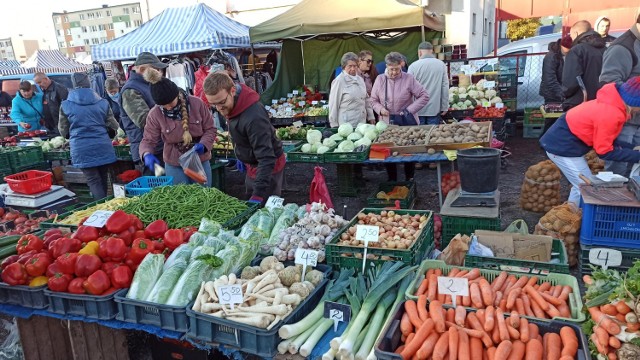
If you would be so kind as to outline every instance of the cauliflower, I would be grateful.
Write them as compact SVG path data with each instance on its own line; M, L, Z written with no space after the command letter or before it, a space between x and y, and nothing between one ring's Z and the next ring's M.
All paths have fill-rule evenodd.
M449 89L449 93L452 94L458 94L459 90L459 88L457 87L450 87Z
M306 273L305 278L304 280L310 282L315 286L317 286L324 278L324 273L314 269Z
M301 282L301 270L296 266L288 266L283 270L278 273L278 277L283 285L288 287L297 282Z
M280 271L284 269L284 265L274 256L268 256L263 259L260 263L260 269L261 273L264 273L272 269L276 271Z
M467 89L464 87L460 87L458 91L459 94L465 94L467 93Z
M492 89L490 89L485 91L485 98L490 99L491 99L497 95L497 94L496 90Z
M310 291L307 286L300 282L297 282L292 284L289 288L289 292L292 294L297 294L303 299L309 296L310 292Z
M502 99L500 97L496 96L492 98L491 98L490 102L493 104L502 103Z
M485 79L480 79L476 84L476 86L477 90L482 91L484 90L484 85Z

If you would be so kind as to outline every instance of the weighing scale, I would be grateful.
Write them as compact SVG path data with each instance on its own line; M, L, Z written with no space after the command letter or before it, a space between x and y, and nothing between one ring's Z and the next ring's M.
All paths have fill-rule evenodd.
M61 208L77 201L75 194L62 186L57 185L53 185L49 190L35 194L28 195L15 192L7 187L6 192L6 196L4 200L5 205L18 208L51 210L55 208Z
M484 193L473 193L462 190L461 189L456 199L452 201L450 206L455 207L496 207L498 204L499 198L496 191Z

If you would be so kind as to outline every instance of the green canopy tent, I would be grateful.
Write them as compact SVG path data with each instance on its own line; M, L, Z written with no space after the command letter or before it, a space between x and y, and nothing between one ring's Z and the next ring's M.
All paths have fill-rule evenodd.
M322 90L327 90L334 70L339 65L341 56L347 51L358 52L364 49L372 51L374 56L374 62L382 61L385 54L391 51L402 52L410 61L417 60L417 46L423 39L428 40L439 37L444 28L443 17L435 15L427 9L407 0L303 0L286 12L249 29L251 43L278 40L283 40L282 48L275 81L262 95L263 103L286 95L293 87L303 84L315 85Z

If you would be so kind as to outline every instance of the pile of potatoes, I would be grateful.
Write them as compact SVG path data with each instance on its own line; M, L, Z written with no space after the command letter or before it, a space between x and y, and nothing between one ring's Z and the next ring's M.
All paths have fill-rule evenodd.
M489 128L488 124L477 123L467 124L461 124L455 123L453 124L439 125L431 131L429 139L429 144L442 144L465 143L479 143L488 141Z
M535 228L534 234L539 235L546 235L563 241L567 252L568 262L571 267L577 265L580 252L580 246L579 242L581 221L582 214L580 209L569 203L566 203L561 205L554 207L541 218Z
M561 173L558 167L550 160L546 160L530 167L525 174L525 178L522 185L521 190L520 205L525 210L536 212L548 212L554 206L560 204L560 181Z
M431 127L429 126L389 126L378 138L377 143L393 143L398 146L426 145L428 132Z
M594 150L592 150L584 156L587 161L588 164L592 174L595 175L599 172L604 170L605 162L601 159L600 159Z

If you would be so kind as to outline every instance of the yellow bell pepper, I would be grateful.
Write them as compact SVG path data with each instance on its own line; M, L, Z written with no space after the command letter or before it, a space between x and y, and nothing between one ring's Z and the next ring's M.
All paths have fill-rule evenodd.
M85 254L96 255L99 247L99 243L96 241L91 241L87 243L86 243L83 248L77 253L81 254Z
M29 284L29 287L38 287L44 285L46 285L48 281L48 278L45 276L39 276L32 279Z

